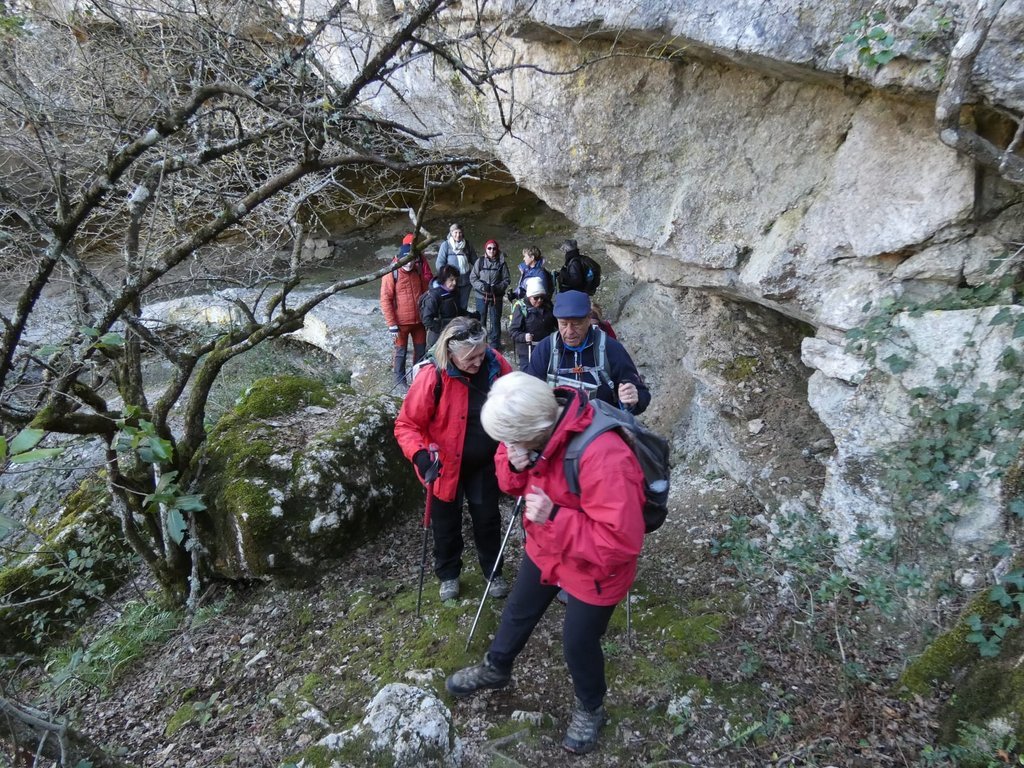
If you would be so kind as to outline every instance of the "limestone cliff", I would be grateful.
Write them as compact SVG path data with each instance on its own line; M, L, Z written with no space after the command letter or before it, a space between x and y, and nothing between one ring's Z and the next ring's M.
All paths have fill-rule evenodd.
M505 131L493 106L446 71L410 70L404 102L381 94L379 108L414 118L452 146L475 148L501 161L518 181L568 217L640 283L655 284L621 294L620 327L656 391L653 416L673 428L679 444L749 484L770 512L819 509L845 543L864 527L894 536L899 498L915 509L937 503L935 486L972 490L943 500L946 529L964 553L1006 536L999 510L1000 466L952 471L944 456L908 467L921 486L893 484L891 457L918 432L932 429L985 381L994 391L1002 381L1008 415L961 442L959 451L992 457L992 442L1014 446L1020 438L1019 392L1003 380L1016 374L991 362L1019 349L1016 326L1005 314L993 330L988 324L1013 295L992 290L985 300L941 305L959 289L990 285L1019 269L1024 231L1023 193L938 141L934 103L950 53L976 4L957 2L676 1L584 0L568 3L505 1L494 10L505 22L489 53L493 64L512 66L502 98L513 131ZM1005 146L1024 107L1024 0L1003 2L974 65L971 83L976 106L965 118L972 129ZM918 339L906 358L877 349L910 332ZM761 378L745 380L722 375L744 357ZM876 334L851 347L844 334L874 322ZM903 322L909 301L936 311ZM956 368L961 379L954 395L942 376ZM446 17L450 28L460 24L457 8ZM803 369L794 359L801 336ZM878 28L865 42L855 38Z

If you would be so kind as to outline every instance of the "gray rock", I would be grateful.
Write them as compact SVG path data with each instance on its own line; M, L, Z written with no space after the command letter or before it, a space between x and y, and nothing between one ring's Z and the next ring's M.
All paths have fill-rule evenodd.
M361 742L369 752L381 755L396 768L418 768L427 765L443 768L456 768L462 764L462 744L455 732L450 711L438 697L422 689L399 683L392 683L381 689L370 703L365 716L359 724L346 731L329 735L320 740L319 744L331 750L340 750L352 742Z

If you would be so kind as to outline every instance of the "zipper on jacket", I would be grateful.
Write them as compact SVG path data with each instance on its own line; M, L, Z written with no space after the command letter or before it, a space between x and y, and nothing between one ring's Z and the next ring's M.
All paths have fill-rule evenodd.
M602 592L600 584L596 579L594 582L596 591L599 596Z

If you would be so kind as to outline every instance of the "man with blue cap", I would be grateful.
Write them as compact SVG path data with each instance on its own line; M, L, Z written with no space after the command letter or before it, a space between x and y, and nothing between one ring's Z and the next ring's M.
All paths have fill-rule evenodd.
M598 399L638 414L642 413L650 403L651 395L630 356L621 343L596 327L592 326L590 297L582 291L569 290L556 294L553 313L558 322L558 331L539 342L533 350L526 372L547 382L552 386L571 386L584 391L590 399Z

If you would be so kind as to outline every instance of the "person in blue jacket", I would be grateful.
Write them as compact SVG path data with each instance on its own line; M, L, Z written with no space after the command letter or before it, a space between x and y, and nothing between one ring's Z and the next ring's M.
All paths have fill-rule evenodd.
M642 413L650 404L651 394L627 351L621 343L591 324L591 299L585 292L569 290L556 294L553 313L558 323L558 330L539 342L533 349L526 372L555 386L572 386L585 392L590 399L599 399L637 414Z

